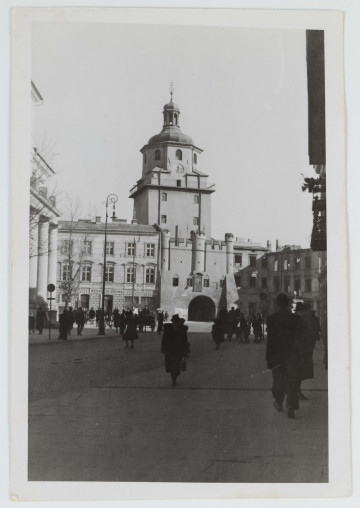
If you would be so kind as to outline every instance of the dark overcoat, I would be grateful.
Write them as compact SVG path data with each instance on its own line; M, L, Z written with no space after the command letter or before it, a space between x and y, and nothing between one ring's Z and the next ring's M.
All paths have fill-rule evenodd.
M268 368L272 368L276 366L285 364L289 358L293 351L295 338L296 318L289 309L281 308L276 312L268 316L267 321L267 336L266 359Z

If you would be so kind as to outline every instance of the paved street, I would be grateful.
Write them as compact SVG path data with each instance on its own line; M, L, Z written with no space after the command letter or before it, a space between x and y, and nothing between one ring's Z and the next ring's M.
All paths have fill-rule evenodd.
M295 420L288 420L286 412L278 413L272 405L271 386L271 373L265 371L265 343L244 345L235 341L223 343L221 351L216 351L208 333L190 333L191 353L187 372L181 374L177 387L170 387L170 376L165 373L160 347L160 336L155 333L141 334L133 350L124 350L124 342L108 329L106 338L97 338L96 330L86 329L80 340L74 337L66 342L47 340L47 336L31 336L29 350L29 480L221 482L327 482L327 376L322 364L322 345L318 345L314 355L316 379L303 382L303 391L310 399L302 403Z

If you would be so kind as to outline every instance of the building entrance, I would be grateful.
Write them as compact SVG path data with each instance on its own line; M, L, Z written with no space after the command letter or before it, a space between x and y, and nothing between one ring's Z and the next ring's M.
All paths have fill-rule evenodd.
M108 310L112 311L113 309L113 296L111 295L105 295L104 301L104 305L105 313Z
M209 321L213 321L215 317L215 312L216 310L214 302L209 297L205 296L197 296L190 302L188 310L188 321L203 321L207 322Z

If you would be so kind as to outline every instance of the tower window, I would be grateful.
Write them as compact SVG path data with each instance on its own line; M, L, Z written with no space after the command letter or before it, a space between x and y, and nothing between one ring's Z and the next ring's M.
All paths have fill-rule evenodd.
M177 181L177 186L180 187L181 187L181 180L177 180L176 183Z
M177 287L179 284L179 278L176 276L175 276L172 281L172 285L175 287Z
M167 193L166 192L162 192L162 201L167 201Z
M160 160L161 158L161 152L158 148L155 152L155 160Z
M203 280L203 286L205 287L209 287L209 279L205 278Z
M176 149L176 159L178 160L182 160L182 151L178 149L177 151Z
M197 164L197 155L195 152L193 158L194 164Z
M161 215L161 223L166 223L167 221L167 216L165 215Z
M178 116L176 112L174 115L174 124L177 125L178 123Z
M199 195L195 194L194 197L194 203L197 204L199 203Z
M193 217L193 225L199 225L199 218L197 217Z
M192 287L193 285L193 279L191 278L187 278L187 285L188 287Z

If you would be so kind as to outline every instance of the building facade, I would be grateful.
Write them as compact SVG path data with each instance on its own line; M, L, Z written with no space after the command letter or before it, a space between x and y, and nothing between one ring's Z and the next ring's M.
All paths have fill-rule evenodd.
M289 246L280 248L275 252L269 252L256 261L255 266L249 266L239 272L238 276L240 309L246 314L253 315L259 312L265 316L275 311L275 299L280 292L288 295L291 299L299 300L311 305L312 309L316 311L318 316L322 315L322 307L319 277L326 265L326 253L309 249L303 249Z
M59 212L56 207L56 198L48 192L47 182L55 174L53 170L34 146L31 156L30 195L29 224L29 311L34 313L39 307L48 308L48 296L47 287L50 283L56 285L57 247L57 235ZM31 93L33 105L40 105L44 102L37 88L31 82Z
M156 227L136 224L127 224L125 220L116 219L107 225L105 286L105 309L141 308L146 305L152 310L158 308L160 295L159 288L160 284L159 275L160 231ZM105 238L105 223L100 221L100 216L93 220L59 221L58 261L57 266L58 304L60 313L67 305L71 305L75 308L81 306L87 309L99 309L102 303L104 246Z

